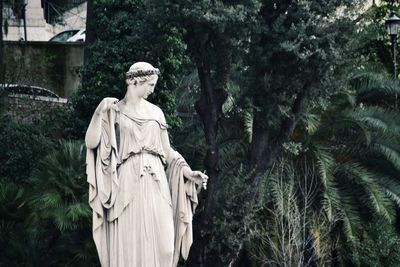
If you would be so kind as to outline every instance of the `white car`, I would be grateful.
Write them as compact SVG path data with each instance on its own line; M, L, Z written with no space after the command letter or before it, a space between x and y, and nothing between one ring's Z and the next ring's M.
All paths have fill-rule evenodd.
M60 98L57 94L50 90L45 88L36 86L19 84L4 84L0 83L0 91L2 91L9 94L26 95L41 96L45 97Z
M52 37L49 41L52 42L84 42L85 40L85 29L78 29L74 30L69 30L63 31L59 33Z

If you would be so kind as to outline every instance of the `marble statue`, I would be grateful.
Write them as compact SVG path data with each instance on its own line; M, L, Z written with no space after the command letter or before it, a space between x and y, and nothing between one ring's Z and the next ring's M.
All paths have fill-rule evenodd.
M110 97L104 98L94 112L85 137L85 141L87 149L86 164L87 179L89 184L89 204L93 211L93 237L102 267L176 267L180 256L186 260L193 240L192 229L192 218L198 203L197 195L207 184L208 176L200 171L193 171L186 162L182 155L171 147L167 130L168 126L162 110L145 99L154 91L160 70L145 62L135 62L126 74L127 91L124 98L120 100Z

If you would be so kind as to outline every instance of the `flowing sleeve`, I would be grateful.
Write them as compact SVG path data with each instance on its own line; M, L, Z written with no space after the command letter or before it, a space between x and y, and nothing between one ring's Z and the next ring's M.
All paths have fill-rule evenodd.
M186 179L183 174L183 169L185 166L189 166L181 154L170 147L169 143L167 130L163 130L164 138L163 136L164 142L168 142L167 146L169 150L167 158L167 166L166 173L170 190L173 209L174 230L175 234L174 247L173 266L177 266L181 254L185 261L187 260L191 246L193 242L193 234L192 221L198 202L198 194L201 190L201 185L198 185L190 179ZM164 116L162 116L161 122L166 124Z
M180 253L184 259L187 260L191 246L193 242L193 238L192 219L198 204L198 201L196 185L193 181L184 179L183 172L183 167L187 165L187 164L183 157L180 156L173 159L168 166L166 171L170 189L173 209L173 215L175 235L174 246L173 266L177 266L178 260L179 262Z
M93 237L99 256L101 266L105 267L109 266L109 258L107 246L108 242L107 227L106 229L107 214L106 210L112 207L115 201L118 190L118 179L116 170L117 160L117 151L115 131L115 112L111 109L102 115L101 120L101 132L99 145L93 149L87 148L86 159L86 167L87 181L89 184L89 205L93 211Z

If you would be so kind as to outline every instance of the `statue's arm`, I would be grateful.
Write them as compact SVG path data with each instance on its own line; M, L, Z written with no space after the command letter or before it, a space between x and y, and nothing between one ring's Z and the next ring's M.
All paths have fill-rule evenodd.
M90 123L85 136L85 143L87 148L93 149L97 147L100 141L101 133L101 122L102 116L101 112L100 112L96 110L93 115L91 119Z
M161 136L161 138L163 149L166 154L166 159L168 166L170 163L175 158L181 156L181 154L172 148L170 144L168 133L167 129L162 129ZM190 167L189 165L185 166L184 165L183 172L184 176L188 178L192 177L193 172ZM166 124L166 120L164 115L161 109L159 111L160 121L165 124Z
M116 103L119 99L109 97L105 97L100 103L97 107L92 117L85 136L85 143L87 148L92 149L96 148L98 145L100 141L101 135L102 119L102 115L109 110L112 104Z

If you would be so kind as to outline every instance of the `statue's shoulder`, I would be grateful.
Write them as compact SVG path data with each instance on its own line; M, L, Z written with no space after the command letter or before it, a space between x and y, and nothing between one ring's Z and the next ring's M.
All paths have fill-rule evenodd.
M118 111L119 109L119 107L117 107L117 102L119 102L120 101L116 98L112 97L104 97L99 103L97 107L98 110L103 104L103 106L106 105L106 108L100 108L104 111L100 114L104 115L109 113L113 111ZM103 115L102 117L104 117Z
M152 116L153 118L157 118L155 119L160 122L164 127L164 128L168 127L168 125L165 118L164 114L161 108L154 104L146 100L149 104L149 106L152 111L151 110Z
M149 112L151 112L153 116L154 115L156 116L154 117L161 118L159 117L163 114L163 110L162 112L161 108L154 104L146 100L147 104L148 104Z

